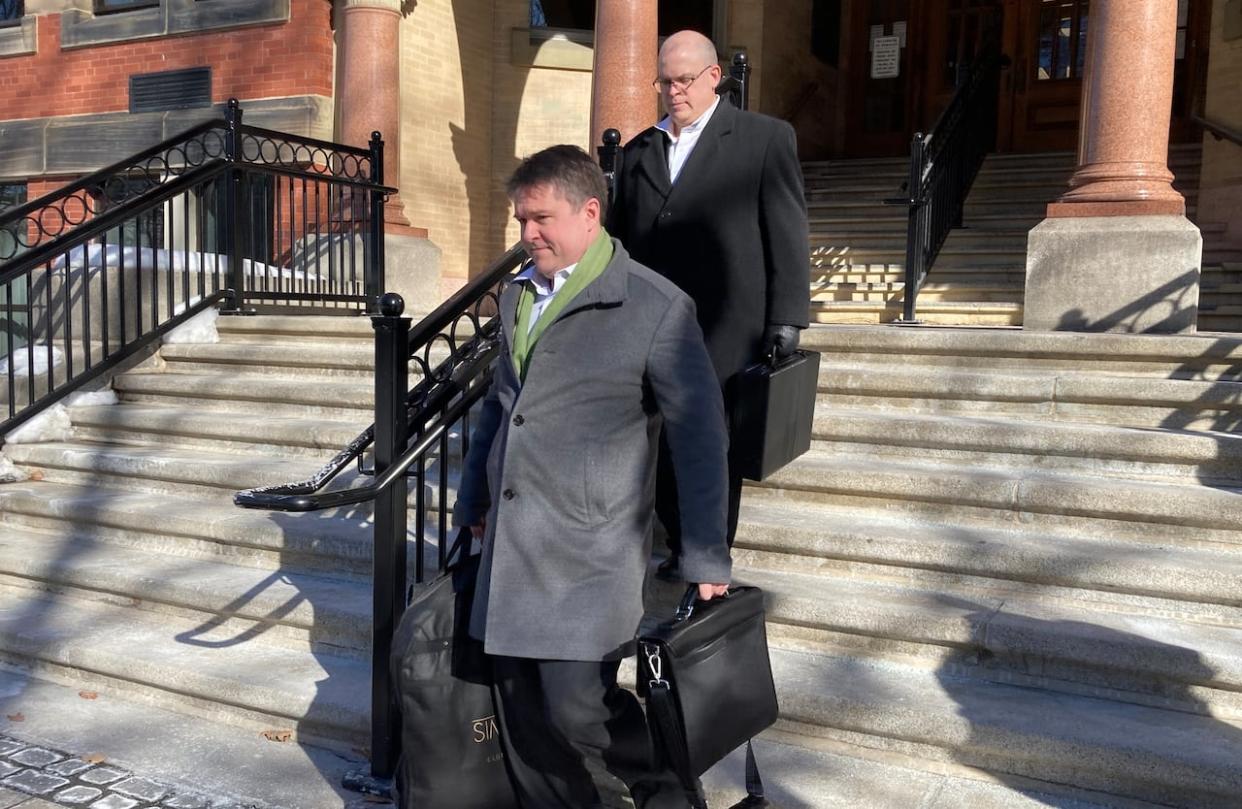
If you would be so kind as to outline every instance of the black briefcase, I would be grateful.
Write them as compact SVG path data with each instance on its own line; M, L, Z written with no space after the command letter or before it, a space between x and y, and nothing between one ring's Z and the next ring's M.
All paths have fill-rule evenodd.
M820 360L820 353L799 350L774 365L766 361L749 367L734 379L730 451L733 463L744 478L761 481L808 450L810 446Z
M483 643L468 636L469 615L480 557L466 555L471 532L464 528L449 553L447 571L432 581L418 586L394 634L391 661L392 683L402 711L401 752L395 776L396 806L400 809L518 809L518 803L508 779L490 685L490 665L483 652Z
M639 638L638 681L640 694L646 697L648 718L654 740L666 763L676 772L696 807L705 806L698 784L698 776L776 721L778 706L768 652L762 590L749 586L733 587L727 596L696 604L697 585L690 585L674 617ZM753 801L747 805L762 805L762 787L752 753L748 748L747 785Z

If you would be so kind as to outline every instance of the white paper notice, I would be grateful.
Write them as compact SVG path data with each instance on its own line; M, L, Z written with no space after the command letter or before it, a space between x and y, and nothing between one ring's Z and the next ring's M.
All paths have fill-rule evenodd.
M884 36L884 25L882 24L870 26L869 42L868 51L873 51L875 40L883 36Z
M903 48L907 46L907 25L906 21L898 21L893 23L893 35L898 37L900 41L900 46Z
M900 72L900 39L896 36L878 37L874 42L872 54L870 75L872 79L886 79L898 77Z

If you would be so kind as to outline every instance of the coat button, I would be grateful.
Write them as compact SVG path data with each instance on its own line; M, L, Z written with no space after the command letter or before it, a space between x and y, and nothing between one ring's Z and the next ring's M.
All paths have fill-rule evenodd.
M502 497L507 500L511 500L516 497L516 493L511 489L507 489L502 492Z
M518 414L513 417L512 422L513 426L522 426L525 422L525 418L520 414Z
M665 211L660 214L660 218L663 219L668 219L671 215L671 211Z

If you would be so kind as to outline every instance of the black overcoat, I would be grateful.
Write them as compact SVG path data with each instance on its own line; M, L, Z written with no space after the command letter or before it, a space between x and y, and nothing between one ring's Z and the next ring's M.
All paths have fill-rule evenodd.
M809 308L809 239L802 173L797 156L794 131L788 123L764 115L736 110L722 97L674 185L670 183L663 132L653 127L636 136L623 149L608 226L635 260L659 272L689 294L696 304L698 317L713 364L722 385L734 374L761 358L763 332L767 323L807 327Z

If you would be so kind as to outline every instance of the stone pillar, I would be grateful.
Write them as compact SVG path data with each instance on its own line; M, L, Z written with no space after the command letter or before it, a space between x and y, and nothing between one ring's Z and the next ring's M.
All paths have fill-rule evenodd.
M1169 131L1173 90L1178 0L1130 0L1091 4L1079 140L1078 167L1070 182L1070 190L1049 206L1048 216L1182 215L1185 211L1184 197L1170 186L1174 175L1168 169Z
M1175 56L1177 0L1128 0L1091 4L1077 167L1067 192L1048 206L1047 219L1029 233L1023 327L1029 330L1183 333L1195 331L1202 241L1198 229L1184 217L1185 199L1172 188L1167 159Z
M622 144L657 121L659 98L651 83L656 77L658 67L657 0L597 0L594 45L594 65L592 95L591 142L593 148L601 143L603 130L616 127L622 134Z
M341 140L349 145L366 146L372 131L380 131L385 142L384 178L387 185L399 186L401 145L399 125L400 47L401 0L339 0L343 36L341 57L343 64L342 77L337 96L341 111ZM399 195L392 195L385 206L385 223L402 227L411 226Z

